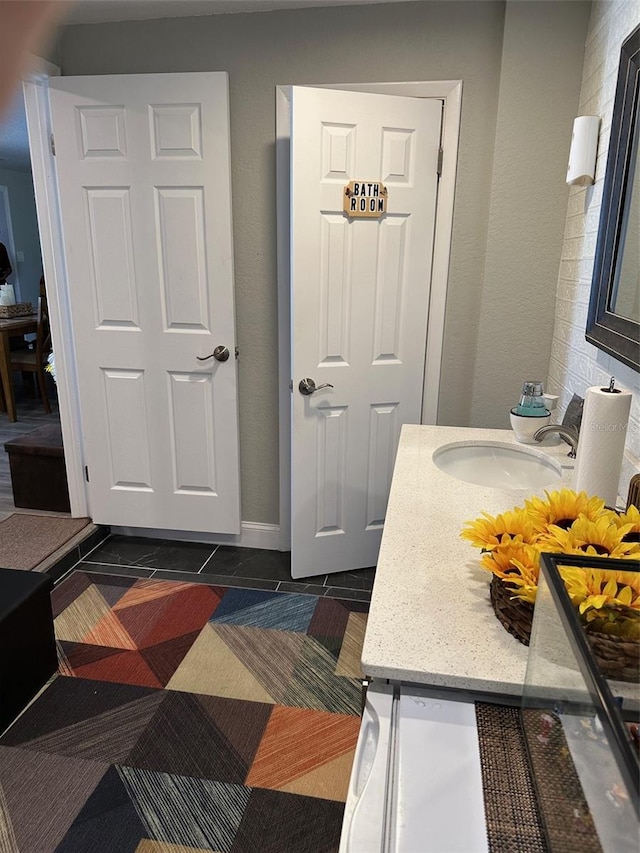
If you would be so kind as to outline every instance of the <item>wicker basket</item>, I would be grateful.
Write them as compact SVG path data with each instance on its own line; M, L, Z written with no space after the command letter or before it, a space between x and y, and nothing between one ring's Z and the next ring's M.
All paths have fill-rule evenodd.
M627 640L607 634L586 630L585 633L593 651L594 656L605 678L628 682L638 682L640 678L640 642ZM516 589L499 578L493 575L490 586L490 598L495 614L505 629L525 645L529 646L534 605L513 596Z
M628 510L631 505L633 505L640 509L640 474L633 475L630 481L627 502L626 508Z
M592 632L586 630L586 634L603 675L608 678L628 682L640 682L640 642L627 640L607 634Z
M0 319L10 319L25 316L35 313L31 302L21 303L17 303L13 305L0 305Z
M505 629L527 647L530 641L531 629L534 608L532 604L521 599L512 597L515 591L514 587L504 582L497 576L493 576L490 585L490 598L495 614Z

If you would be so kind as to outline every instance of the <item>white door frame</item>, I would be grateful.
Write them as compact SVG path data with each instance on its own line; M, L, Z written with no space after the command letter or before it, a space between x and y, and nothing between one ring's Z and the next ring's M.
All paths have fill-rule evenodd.
M437 418L446 300L453 221L454 198L462 99L462 80L445 80L439 81L345 84L303 84L310 87L413 97L442 99L444 103L442 126L442 168L438 190L425 362L421 424L437 424ZM290 420L291 392L289 384L291 380L290 287L290 86L276 86L276 170L279 372L280 532L280 550L291 550L291 424Z
M39 58L33 57L32 70L23 76L23 88L28 128L36 206L44 272L47 288L49 316L55 357L56 379L71 511L73 517L91 516L84 474L84 453L74 346L62 235L62 226L59 208L54 156L52 152L48 94L48 77L60 76L60 68Z

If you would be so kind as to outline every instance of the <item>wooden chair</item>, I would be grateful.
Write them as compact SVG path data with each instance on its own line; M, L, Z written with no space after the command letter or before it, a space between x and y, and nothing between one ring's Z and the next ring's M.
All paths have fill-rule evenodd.
M51 338L46 301L46 297L38 297L38 312L35 350L16 350L11 352L11 361L12 369L24 373L35 374L41 397L46 413L52 413L46 390L45 366L48 356L51 351Z

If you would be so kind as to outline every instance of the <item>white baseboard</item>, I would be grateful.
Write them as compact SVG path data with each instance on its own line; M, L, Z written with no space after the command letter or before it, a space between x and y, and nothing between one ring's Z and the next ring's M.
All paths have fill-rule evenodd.
M279 525L242 521L240 534L220 534L130 527L112 526L110 531L114 534L180 541L214 544L234 545L240 547L273 550L280 550L280 530Z

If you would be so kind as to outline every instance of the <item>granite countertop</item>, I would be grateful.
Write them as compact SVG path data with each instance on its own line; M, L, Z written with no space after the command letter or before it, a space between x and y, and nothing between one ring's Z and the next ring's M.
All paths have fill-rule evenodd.
M437 448L452 442L499 442L522 448L511 431L416 425L404 425L402 431L395 465L362 656L363 672L370 677L520 696L524 680L528 649L509 634L496 619L489 600L490 574L480 567L479 551L459 536L464 522L478 517L483 510L493 515L522 504L532 494L544 495L544 490L505 490L462 482L438 469L431 457ZM571 486L574 462L567 455L569 447L553 434L530 450L547 454L563 467L562 478L545 488L549 490Z

